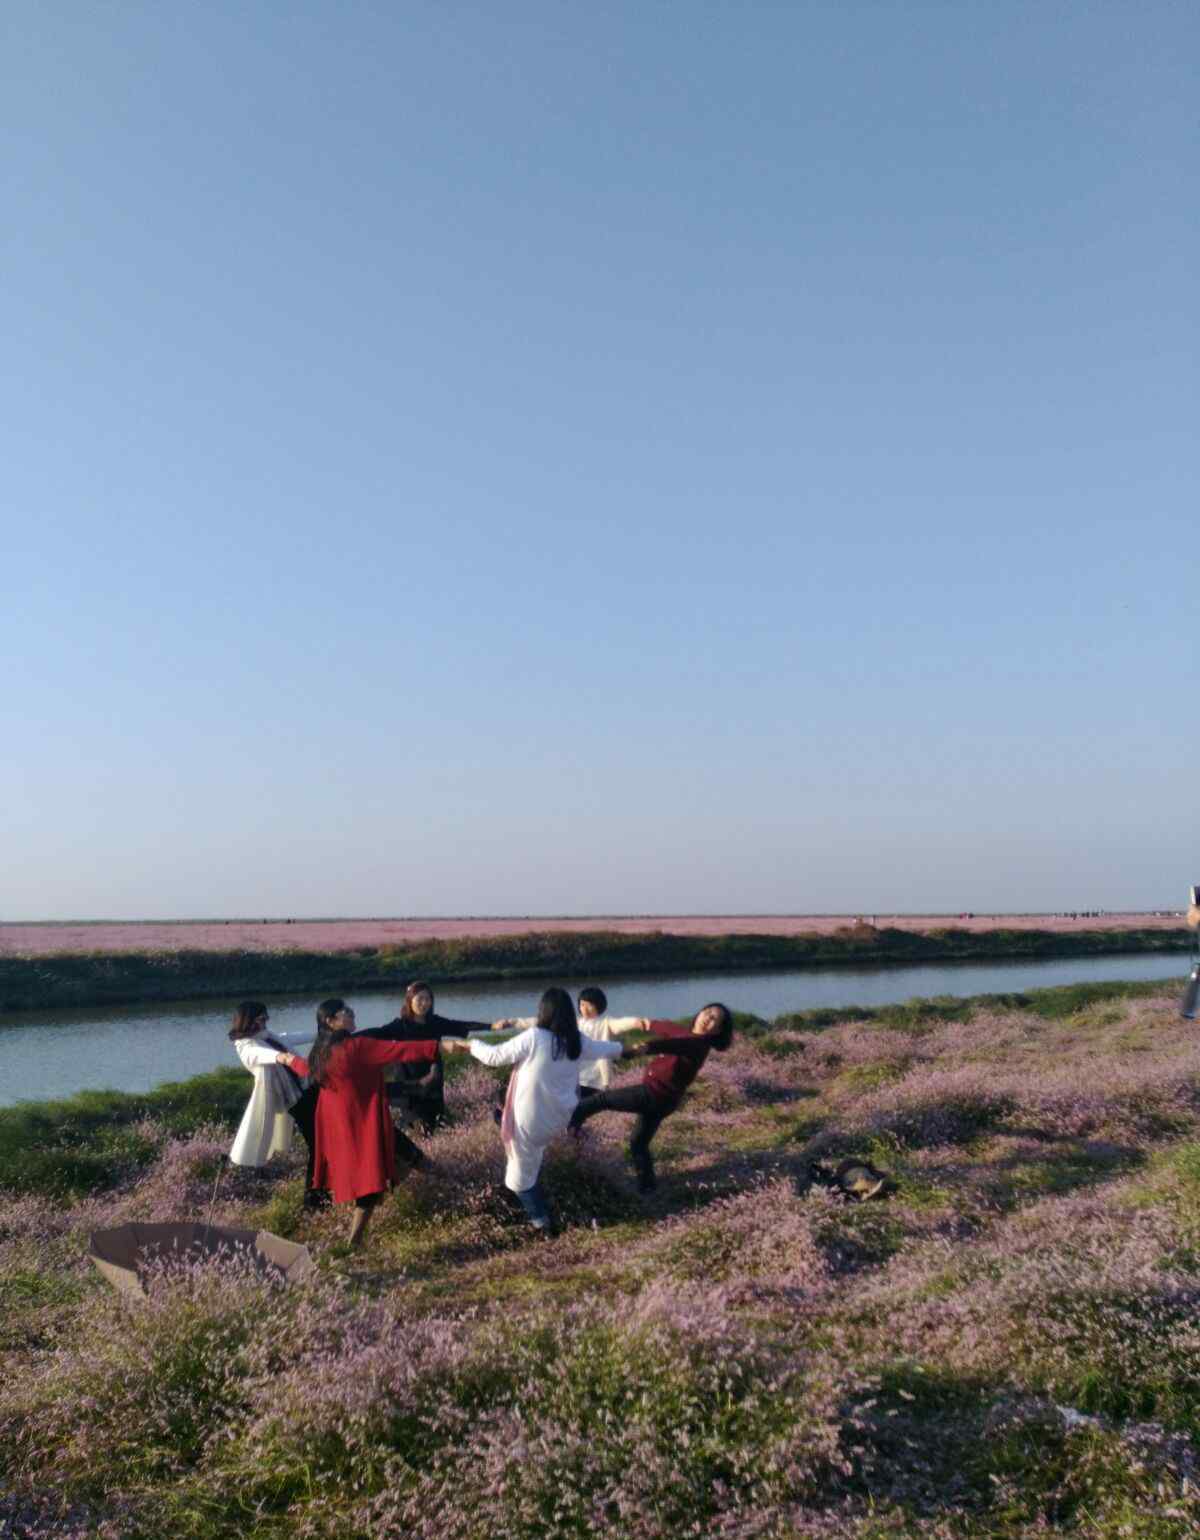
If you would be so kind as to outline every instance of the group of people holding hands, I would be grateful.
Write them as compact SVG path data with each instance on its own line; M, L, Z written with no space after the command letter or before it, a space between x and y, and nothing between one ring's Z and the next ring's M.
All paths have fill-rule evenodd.
M539 1232L553 1234L554 1224L540 1174L545 1148L553 1138L602 1111L622 1111L637 1117L630 1145L640 1192L652 1192L656 1179L649 1145L664 1119L676 1110L711 1050L723 1051L732 1043L733 1015L722 1003L705 1005L688 1025L637 1017L612 1018L602 989L583 989L576 1005L564 989L552 986L542 994L536 1016L488 1023L446 1019L435 1012L433 989L421 980L408 985L400 1016L383 1026L357 1031L354 1011L340 998L325 999L316 1010L316 1041L304 1057L269 1031L269 1014L263 1002L245 1001L236 1010L229 1035L243 1064L254 1076L254 1088L230 1152L232 1164L257 1167L288 1149L297 1128L308 1146L305 1205L353 1204L349 1244L361 1245L374 1207L397 1178L398 1160L414 1166L425 1159L422 1149L393 1124L393 1103L431 1127L443 1112L442 1051L469 1053L484 1066L512 1069L496 1116L506 1157L505 1182ZM619 1058L649 1058L640 1084L613 1085L611 1065ZM621 1041L624 1034L635 1029L651 1032L650 1040L636 1045ZM481 1035L512 1031L504 1041L481 1041ZM389 1084L384 1075L395 1065L401 1078Z

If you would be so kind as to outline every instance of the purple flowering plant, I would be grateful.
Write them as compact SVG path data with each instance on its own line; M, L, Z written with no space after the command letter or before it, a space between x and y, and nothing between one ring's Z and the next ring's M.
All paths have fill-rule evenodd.
M412 1537L423 1540L721 1537L725 1540L986 1540L1061 1533L1100 1540L1183 1540L1200 1532L1200 1043L1168 992L1074 1001L944 1003L870 1019L745 1023L729 1054L711 1056L691 1095L657 1138L660 1190L640 1198L625 1157L629 1120L607 1114L549 1150L544 1177L564 1227L557 1241L537 1239L504 1189L491 1078L470 1065L450 1082L450 1123L424 1142L428 1160L384 1202L362 1255L344 1255L342 1214L305 1211L298 1154L262 1172L221 1169L236 1110L180 1090L172 1107L109 1101L42 1120L42 1156L0 1172L0 1537ZM144 1300L116 1294L86 1262L89 1231L130 1220L198 1216L217 1186L216 1220L283 1232L309 1245L318 1266L303 1284L283 1287L237 1256L152 1263ZM859 1205L810 1180L812 1161L869 1158L890 1174L889 1196Z

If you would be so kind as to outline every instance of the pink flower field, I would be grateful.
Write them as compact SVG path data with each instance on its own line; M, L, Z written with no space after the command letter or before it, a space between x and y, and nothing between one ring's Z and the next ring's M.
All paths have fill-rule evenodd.
M802 1018L742 1019L730 1052L711 1056L689 1098L658 1135L659 1193L639 1199L624 1158L628 1122L609 1114L550 1149L546 1179L565 1227L556 1241L536 1238L503 1192L492 1075L468 1061L448 1083L451 1124L424 1141L429 1161L384 1202L363 1254L346 1254L344 1212L304 1212L299 1154L263 1171L226 1171L217 1218L291 1236L309 1245L318 1267L304 1287L280 1288L231 1264L161 1272L141 1302L118 1296L88 1268L83 1249L94 1226L202 1212L249 1083L232 1071L166 1103L81 1107L61 1121L18 1108L0 1116L0 1536L204 1540L583 1540L594 1535L687 1540L1195 1540L1200 1523L1200 1034L1154 986L1046 992L1036 1011L961 1002L889 1009L819 1029ZM888 1172L886 1197L848 1205L811 1180L810 1163L852 1155Z
M1063 932L1141 929L1179 929L1180 915L1123 913L1072 917L1042 914L998 915L864 915L493 917L362 919L249 919L178 921L23 923L0 923L0 954L33 956L72 952L131 952L191 950L307 951L326 952L435 940L604 931L626 934L662 933L685 936L760 935L778 936L829 935L860 920L919 933L949 927L978 932L1004 928Z

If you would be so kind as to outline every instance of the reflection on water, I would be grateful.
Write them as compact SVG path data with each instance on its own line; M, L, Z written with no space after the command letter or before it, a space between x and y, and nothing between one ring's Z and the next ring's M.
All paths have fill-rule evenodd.
M13 1013L0 1022L0 1106L20 1100L60 1097L90 1087L137 1091L238 1062L225 1036L235 1001L231 1000ZM1182 955L1153 955L929 965L916 967L835 969L688 975L603 981L614 1015L680 1016L715 998L764 1017L818 1007L871 1006L942 994L962 995L1019 990L1085 981L1179 979L1181 988L1188 962ZM532 1013L545 982L565 983L574 993L591 979L446 985L437 992L438 1010L448 1016L489 1021L503 1016ZM318 995L270 998L271 1026L274 1032L311 1034ZM398 1014L401 996L393 991L362 993L349 998L363 1026L376 1025Z

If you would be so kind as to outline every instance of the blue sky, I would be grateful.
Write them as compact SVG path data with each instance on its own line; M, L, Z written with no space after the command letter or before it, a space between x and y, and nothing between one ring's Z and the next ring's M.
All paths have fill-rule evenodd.
M0 769L1 918L1111 908L1174 905L1200 874L1195 788L1197 267L1195 74L1200 18L1189 4L374 4L17 4L0 18L5 367L0 382L8 744Z

